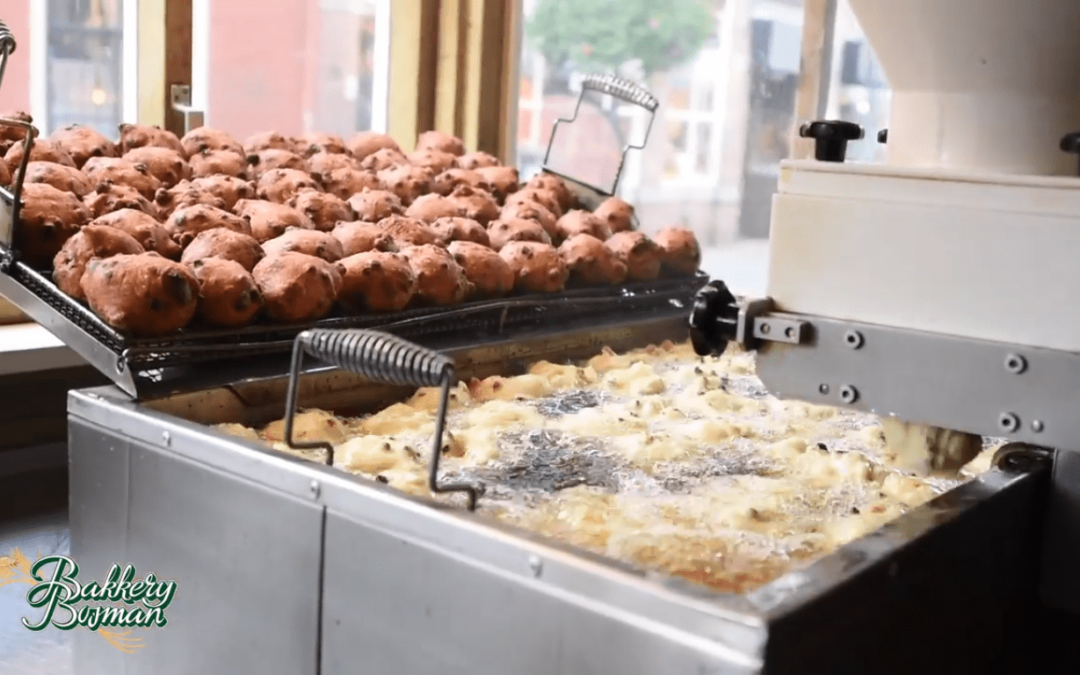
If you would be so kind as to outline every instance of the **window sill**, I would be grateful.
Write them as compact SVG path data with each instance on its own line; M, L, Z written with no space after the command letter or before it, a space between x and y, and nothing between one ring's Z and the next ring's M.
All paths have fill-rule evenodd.
M0 326L0 375L7 375L80 366L85 365L85 361L78 355L40 325L33 323L24 323Z

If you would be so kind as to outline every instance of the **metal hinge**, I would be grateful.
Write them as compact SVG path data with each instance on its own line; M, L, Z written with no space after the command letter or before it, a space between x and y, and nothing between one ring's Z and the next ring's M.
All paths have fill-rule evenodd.
M192 101L191 86L175 84L170 87L170 96L173 110L184 115L184 130L185 134L193 129L198 128L204 125L204 112L196 110L192 108Z
M799 345L807 338L809 325L806 321L774 314L775 305L770 298L746 300L741 304L737 326L737 341L752 349L756 343L764 341Z

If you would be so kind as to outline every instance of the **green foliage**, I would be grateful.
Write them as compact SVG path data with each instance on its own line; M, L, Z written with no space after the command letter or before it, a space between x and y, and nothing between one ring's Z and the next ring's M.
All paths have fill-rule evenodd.
M527 34L552 67L559 68L571 63L582 71L611 71L631 60L640 59L646 76L672 69L695 56L706 39L715 33L715 18L709 0L539 0L527 27Z

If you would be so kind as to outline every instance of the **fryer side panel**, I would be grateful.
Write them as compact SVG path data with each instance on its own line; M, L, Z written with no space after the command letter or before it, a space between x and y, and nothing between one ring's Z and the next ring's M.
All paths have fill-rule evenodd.
M145 646L132 654L123 653L89 630L73 631L75 673L175 674L206 673L276 673L317 674L322 507L177 456L166 448L156 448L72 417L69 421L70 497L72 552L84 580L103 580L111 564L134 564L139 578L150 572L177 582L176 597L166 612L166 627L137 631Z
M532 575L543 576L542 567L518 576L391 534L330 510L327 514L325 564L322 675L351 675L363 663L363 672L372 675L572 675L691 673L698 675L740 675L759 672L757 668L725 660L718 645L671 629L659 630L645 617L611 611L592 599L559 594Z

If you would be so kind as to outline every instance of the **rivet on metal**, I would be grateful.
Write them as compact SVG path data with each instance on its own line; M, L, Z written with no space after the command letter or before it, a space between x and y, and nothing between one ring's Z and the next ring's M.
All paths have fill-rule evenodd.
M864 342L864 338L860 332L852 330L850 330L845 333L844 338L845 344L846 344L853 349L858 349L862 347Z
M762 334L769 334L771 328L770 324L766 323L762 323L760 326L760 330Z
M789 327L784 330L785 337L789 339L793 339L795 335L795 330L793 327Z
M1006 432L1014 432L1018 430L1020 426L1020 422L1018 417L1013 413L1008 412L1000 414L999 418L999 427Z
M312 480L310 484L310 489L311 493L314 498L318 498L321 491L321 487L318 481Z
M843 385L839 391L840 397L843 402L847 404L851 404L858 400L858 392L856 388L850 385Z
M819 393L826 395L830 392L830 388L828 384L823 383L818 386Z
M1034 420L1031 425L1034 432L1038 433L1042 432L1044 428L1044 423L1040 420Z
M1005 360L1005 369L1014 374L1021 374L1026 370L1027 364L1023 356L1016 354L1008 354Z
M533 576L538 577L542 574L543 564L541 560L538 556L533 555L529 557L529 568L533 575Z

